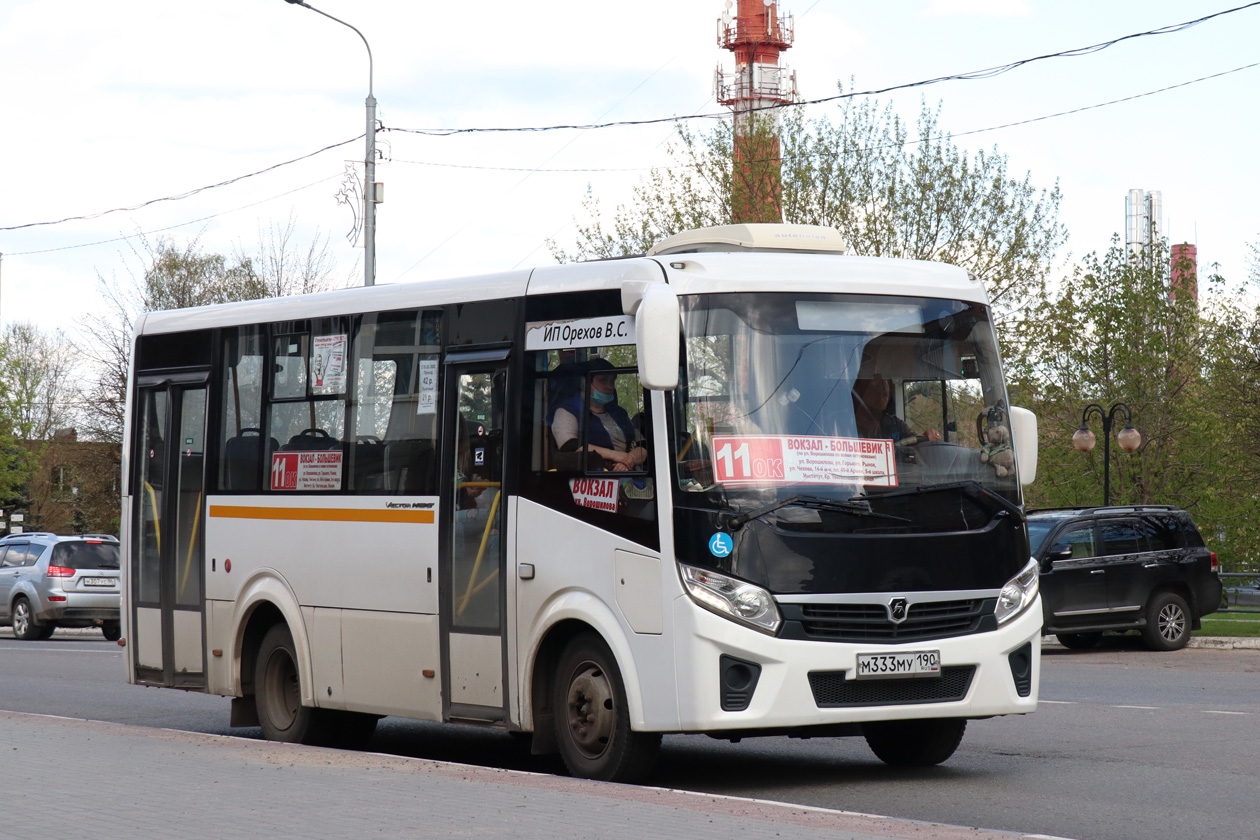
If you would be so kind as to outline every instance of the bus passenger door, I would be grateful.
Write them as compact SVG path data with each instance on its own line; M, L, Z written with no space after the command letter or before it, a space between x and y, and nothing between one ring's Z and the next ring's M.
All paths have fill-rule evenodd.
M206 415L206 391L203 374L198 384L140 387L134 459L137 479L133 490L135 521L131 576L131 629L128 647L140 683L187 688L205 687L202 547L203 543L204 471Z
M507 380L506 351L496 351L499 360L462 361L454 354L448 355L445 393L454 397L446 401L441 509L442 517L440 576L444 714L446 718L498 722L506 717L504 613L505 608L504 541L505 503L504 486L504 400Z

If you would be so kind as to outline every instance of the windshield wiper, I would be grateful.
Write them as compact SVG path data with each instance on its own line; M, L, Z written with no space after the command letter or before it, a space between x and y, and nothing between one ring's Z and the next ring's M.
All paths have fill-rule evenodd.
M912 521L899 516L872 511L869 501L861 498L842 500L825 497L802 495L796 495L761 508L738 514L729 518L725 524L729 530L736 531L748 522L788 506L795 506L838 511L860 516L895 520L901 522Z
M874 498L884 498L952 490L961 490L973 498L982 498L993 503L1002 510L1013 515L1021 524L1027 519L1021 507L1000 494L994 492L977 480L972 479L907 487L878 493ZM869 500L870 496L850 497L849 502Z

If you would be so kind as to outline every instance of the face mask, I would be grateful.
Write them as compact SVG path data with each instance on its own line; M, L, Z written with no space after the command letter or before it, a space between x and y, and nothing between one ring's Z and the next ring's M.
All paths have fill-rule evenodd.
M604 406L614 401L616 396L615 393L607 393L597 390L592 390L591 399L597 405Z

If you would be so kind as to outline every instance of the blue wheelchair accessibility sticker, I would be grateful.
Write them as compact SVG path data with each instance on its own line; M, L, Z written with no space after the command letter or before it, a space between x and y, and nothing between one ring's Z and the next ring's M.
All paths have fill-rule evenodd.
M709 549L714 556L721 558L729 556L733 549L733 540L729 534L719 532L713 535L708 544Z

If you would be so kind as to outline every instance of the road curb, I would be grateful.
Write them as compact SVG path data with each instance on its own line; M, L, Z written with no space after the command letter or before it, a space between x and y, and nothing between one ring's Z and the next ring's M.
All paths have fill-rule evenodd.
M1220 650L1239 649L1256 650L1260 649L1260 638L1254 637L1211 637L1201 636L1192 638L1186 647L1195 648ZM1054 636L1045 636L1042 640L1042 647L1063 648Z

